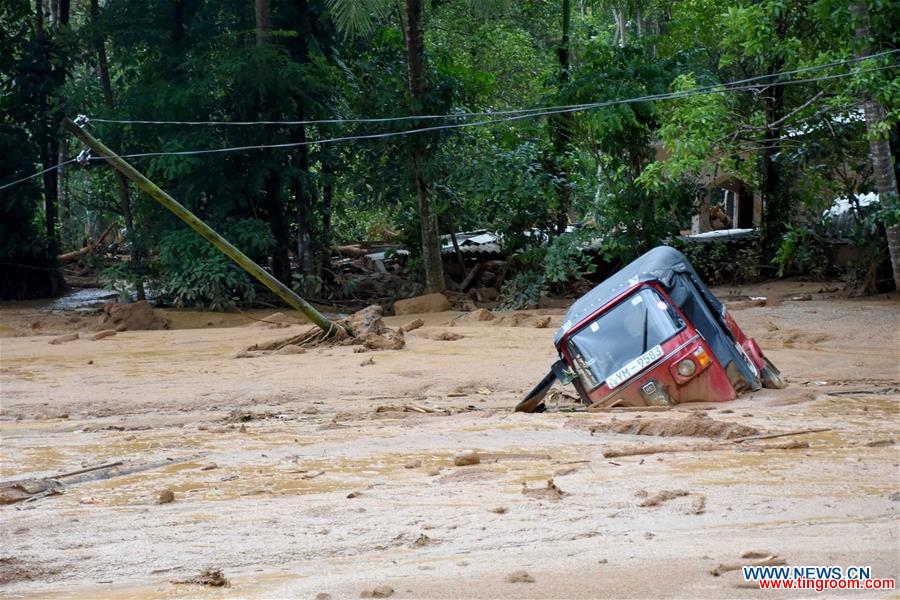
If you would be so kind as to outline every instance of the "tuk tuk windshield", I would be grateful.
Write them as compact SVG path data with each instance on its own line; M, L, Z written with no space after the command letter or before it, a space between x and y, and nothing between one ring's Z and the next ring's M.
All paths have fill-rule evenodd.
M684 323L673 307L653 288L645 287L628 296L614 307L580 329L567 340L567 352L587 389L593 389L605 382L613 389L665 355L660 345L675 335L684 327Z

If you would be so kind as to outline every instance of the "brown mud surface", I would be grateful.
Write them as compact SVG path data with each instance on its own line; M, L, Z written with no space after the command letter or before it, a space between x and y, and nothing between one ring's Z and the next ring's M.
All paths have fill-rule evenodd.
M731 403L683 405L668 412L571 412L570 386L553 396L547 414L515 414L510 409L544 374L555 357L552 338L565 310L547 309L481 321L452 312L386 318L393 329L423 319L423 326L406 331L404 349L361 353L349 345L235 359L242 349L300 334L306 329L289 311L267 324L257 320L275 311L255 311L247 315L161 310L169 330L107 332L96 314L73 310L50 313L28 303L0 304L0 478L4 482L52 477L107 465L69 478L26 501L0 506L0 596L12 598L361 598L523 598L674 597L689 598L814 597L816 592L761 592L748 587L730 565L750 564L749 555L793 565L871 566L875 578L900 578L900 445L900 301L896 295L852 299L822 283L781 282L714 290L731 304L736 320L782 371L788 387L746 394ZM751 430L766 434L812 429L828 430L743 445L728 439ZM659 452L607 459L605 449L659 445ZM478 463L456 466L453 458L466 450L478 453ZM844 597L896 597L896 592L852 591ZM77 339L47 343L76 332Z

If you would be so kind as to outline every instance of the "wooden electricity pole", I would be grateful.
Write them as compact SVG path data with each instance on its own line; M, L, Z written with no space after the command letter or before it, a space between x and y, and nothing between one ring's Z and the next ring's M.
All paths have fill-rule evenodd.
M115 169L136 183L136 185L169 210L241 267L293 307L328 335L341 335L345 333L343 328L327 318L288 287L244 254L211 228L204 222L125 161L71 120L65 117L62 122L62 127L71 133L97 154L102 157Z

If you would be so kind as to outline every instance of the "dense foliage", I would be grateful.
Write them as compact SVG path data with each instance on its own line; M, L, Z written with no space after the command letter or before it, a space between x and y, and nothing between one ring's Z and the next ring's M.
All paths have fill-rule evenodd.
M753 263L791 272L820 267L822 247L814 224L833 198L876 189L869 147L875 138L900 144L897 65L900 18L893 3L876 0L718 0L610 2L467 0L303 0L180 0L51 2L47 0L0 0L0 187L0 269L3 298L53 294L59 287L54 255L75 249L116 220L129 261L112 268L104 279L126 292L152 287L172 303L220 308L254 298L256 285L183 224L100 161L81 169L68 162L83 149L56 126L63 116L89 115L91 132L288 285L315 296L342 284L329 269L334 244L395 235L420 259L411 261L409 275L441 287L427 250L437 243L429 224L440 234L484 228L499 232L516 257L506 292L510 305L527 305L545 291L590 274L597 265L580 251L586 245L608 263L625 261L686 229L710 198L708 189L724 172L740 179L762 207L760 241L735 264L715 272L750 278ZM859 221L856 241L865 242L893 211L889 197L883 212ZM877 122L860 116L867 100L883 109ZM581 223L580 236L558 238L568 223Z

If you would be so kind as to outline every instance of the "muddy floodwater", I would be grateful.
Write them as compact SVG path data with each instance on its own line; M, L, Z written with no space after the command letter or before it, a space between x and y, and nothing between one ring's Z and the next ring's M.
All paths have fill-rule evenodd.
M838 284L789 281L714 290L782 372L787 388L749 393L730 403L682 405L671 410L586 412L575 405L573 387L557 387L544 414L514 414L510 408L540 379L556 356L551 339L566 309L535 310L542 318L453 323L460 313L420 314L426 325L407 333L404 350L359 353L353 346L310 349L303 353L235 358L246 347L299 334L307 328L291 314L260 322L274 311L226 314L157 310L172 323L169 330L126 331L95 340L98 315L80 305L0 304L0 481L59 482L0 508L0 598L590 598L613 597L745 598L816 597L816 592L762 591L741 577L740 564L870 566L872 577L900 579L900 297L850 298ZM723 423L758 432L755 439L739 441L718 437ZM830 591L826 597L896 598L897 591ZM652 420L654 435L615 433ZM474 450L478 464L456 465L455 455ZM388 326L400 327L417 316L387 317Z

